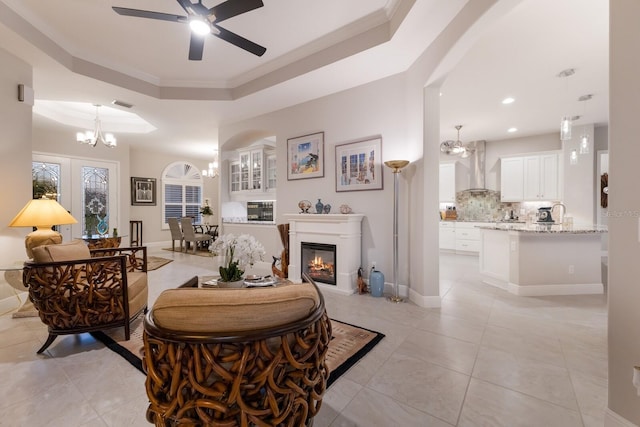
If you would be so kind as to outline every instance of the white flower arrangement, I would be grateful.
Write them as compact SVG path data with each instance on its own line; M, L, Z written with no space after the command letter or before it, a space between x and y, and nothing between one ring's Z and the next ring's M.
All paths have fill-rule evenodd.
M246 266L252 266L255 262L263 260L265 253L264 247L252 236L247 234L243 234L236 237L234 234L226 234L221 236L217 239L209 246L209 250L216 256L225 256L224 264L219 269L222 281L234 281L241 280Z

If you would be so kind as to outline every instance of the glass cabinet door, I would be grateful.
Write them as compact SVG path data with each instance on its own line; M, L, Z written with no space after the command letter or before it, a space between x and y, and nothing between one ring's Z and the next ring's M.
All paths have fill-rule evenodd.
M240 153L240 190L245 191L250 189L249 183L250 177L250 153L249 152L245 153Z
M251 189L256 190L260 190L262 187L262 151L251 151L251 166L252 184Z
M236 192L240 191L240 162L235 162L230 165L230 192Z
M276 188L277 181L276 180L276 155L269 155L266 159L267 184L267 189L272 190Z

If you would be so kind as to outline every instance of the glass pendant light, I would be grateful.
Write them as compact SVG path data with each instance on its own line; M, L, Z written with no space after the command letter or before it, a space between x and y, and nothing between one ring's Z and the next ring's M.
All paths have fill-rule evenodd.
M579 152L581 154L589 154L590 150L590 144L589 140L590 140L588 133L587 134L586 131L580 136Z
M570 154L570 165L577 165L578 161L578 155L577 150L573 149Z
M571 140L572 120L572 116L564 116L561 121L560 128L560 137L561 141ZM572 68L562 70L557 76L561 78L565 78L566 86L566 92L568 92L568 77L572 76L576 71Z
M572 136L572 118L569 116L564 116L561 121L560 130L560 139L563 141L570 140Z
M580 138L579 149L580 154L590 154L590 137L586 129L583 129L583 132ZM586 113L586 104L588 100L592 99L593 95L592 94L588 94L580 97L578 100L584 103L583 106L584 108L583 113L583 117Z

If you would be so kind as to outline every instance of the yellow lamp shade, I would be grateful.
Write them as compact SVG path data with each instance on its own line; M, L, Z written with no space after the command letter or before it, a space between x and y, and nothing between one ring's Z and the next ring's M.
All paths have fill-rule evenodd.
M25 241L25 247L29 258L33 258L32 248L38 246L46 244L58 244L62 242L62 236L57 232L50 228L55 225L74 224L78 221L63 207L57 201L50 199L43 198L41 199L34 199L29 201L25 206L14 218L9 225L11 227L35 227L38 229L27 235Z

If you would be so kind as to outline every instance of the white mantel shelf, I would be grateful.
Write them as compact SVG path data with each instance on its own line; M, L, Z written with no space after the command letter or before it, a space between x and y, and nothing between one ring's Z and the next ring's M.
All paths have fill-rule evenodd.
M301 282L302 267L301 252L301 246L302 242L329 244L336 245L336 286L317 282L319 288L348 295L355 293L356 289L357 272L361 264L361 224L364 214L284 214L284 218L289 222L289 256L288 279L297 283Z

